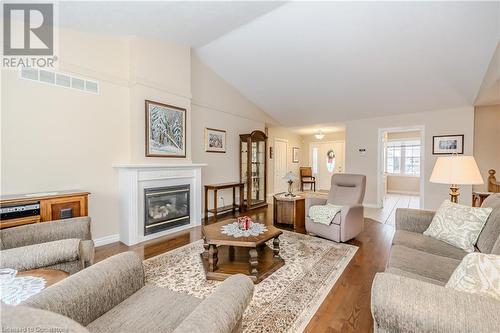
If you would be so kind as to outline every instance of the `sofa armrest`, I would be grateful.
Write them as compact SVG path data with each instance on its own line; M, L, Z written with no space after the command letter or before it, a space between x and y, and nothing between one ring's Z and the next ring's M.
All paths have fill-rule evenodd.
M91 239L90 222L91 222L90 217L79 217L67 219L26 225L0 230L1 246L1 250L36 244L44 243L63 239L74 238L85 240Z
M320 205L326 205L327 203L327 198L310 197L306 197L305 200L305 215L308 216L309 210L309 209L311 206Z
M387 273L377 273L372 286L371 306L375 332L496 332L500 326L500 302L492 298L460 292L452 289L409 278Z
M0 267L5 268L12 268L21 271L46 267L61 263L79 260L79 251L80 239L65 239L55 241L2 250L0 257Z
M435 214L435 212L431 211L415 209L397 208L395 216L395 220L396 230L404 230L419 233L423 233L430 225Z
M79 256L82 263L82 267L84 268L88 267L94 263L94 259L95 249L93 240L81 240L79 246Z
M142 261L134 252L125 252L109 258L91 266L57 283L26 300L23 304L29 306L58 313L70 318L85 326L116 306L144 286L144 275Z
M253 295L254 286L250 278L242 274L238 274L227 279L217 288L215 292L202 301L182 322L174 331L174 333L204 333L208 332L227 333L234 332L240 324L243 314L251 300Z

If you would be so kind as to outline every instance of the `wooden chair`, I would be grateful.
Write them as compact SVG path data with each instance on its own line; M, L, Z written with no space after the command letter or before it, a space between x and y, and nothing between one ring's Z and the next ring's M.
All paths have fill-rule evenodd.
M301 191L304 191L304 184L309 184L310 188L310 190L316 191L316 183L315 178L312 174L312 168L310 167L300 167L300 175L301 187Z

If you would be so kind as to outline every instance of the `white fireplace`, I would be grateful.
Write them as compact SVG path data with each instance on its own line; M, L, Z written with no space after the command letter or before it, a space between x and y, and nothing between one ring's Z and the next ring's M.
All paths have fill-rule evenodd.
M201 168L207 164L172 164L168 165L148 164L114 164L113 167L119 171L120 215L120 241L130 246L148 240L193 227L201 224L201 195L202 191L201 176ZM148 202L146 194L154 193L156 189L170 189L188 188L188 205L189 218L182 225L173 224L167 229L154 227L153 233L147 224L148 213L145 209ZM169 223L169 219L159 220L158 225L163 226ZM168 215L168 213L158 213L158 207L154 208L159 217ZM174 218L170 220L178 222L179 218ZM177 192L168 190L160 193Z

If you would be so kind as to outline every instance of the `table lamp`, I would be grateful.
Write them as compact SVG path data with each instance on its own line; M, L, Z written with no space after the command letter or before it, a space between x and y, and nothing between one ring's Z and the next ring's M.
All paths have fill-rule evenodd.
M430 178L429 181L433 183L448 184L450 185L450 192L451 202L458 203L459 189L459 185L470 185L483 184L483 180L482 178L476 162L473 156L465 156L451 155L453 156L440 157L437 159Z
M287 180L288 184L288 192L285 196L295 197L295 193L294 195L292 189L293 182L299 179L294 173L290 171L281 178Z

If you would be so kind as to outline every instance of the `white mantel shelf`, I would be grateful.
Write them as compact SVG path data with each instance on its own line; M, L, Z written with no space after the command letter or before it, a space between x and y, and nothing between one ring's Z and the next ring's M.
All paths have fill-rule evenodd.
M144 164L122 163L113 163L112 166L113 168L122 169L141 169L164 168L200 168L208 165L204 163L199 163L165 164Z

